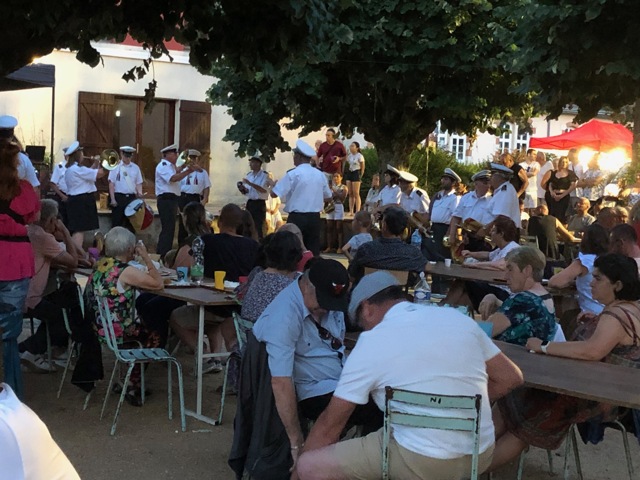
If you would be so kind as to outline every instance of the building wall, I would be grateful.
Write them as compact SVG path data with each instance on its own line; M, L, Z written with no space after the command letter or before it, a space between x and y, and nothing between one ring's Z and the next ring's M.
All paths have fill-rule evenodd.
M78 92L83 91L142 97L151 75L137 82L126 82L120 77L129 69L140 64L146 56L139 47L125 45L95 44L103 56L104 63L92 68L76 60L75 53L67 51L56 51L38 60L39 62L56 65L54 155L56 163L62 159L62 149L76 139L78 111ZM210 174L212 185L210 201L218 205L233 201L243 203L243 196L237 191L236 184L249 170L247 160L235 157L233 144L222 140L226 130L232 123L232 118L226 114L224 108L214 106L212 110L211 133L211 163ZM25 145L45 145L48 154L51 150L50 140L51 130L51 88L35 89L0 93L0 114L12 114L20 121L15 133ZM207 91L214 81L213 77L201 74L188 63L188 52L171 51L174 61L158 60L154 61L155 77L158 83L156 98L182 100L205 101ZM276 154L276 160L265 167L280 179L287 170L293 167L291 152ZM283 136L293 146L298 137L297 132L283 129ZM179 137L179 105L176 105L175 142ZM317 138L324 138L320 132L305 138L312 146Z

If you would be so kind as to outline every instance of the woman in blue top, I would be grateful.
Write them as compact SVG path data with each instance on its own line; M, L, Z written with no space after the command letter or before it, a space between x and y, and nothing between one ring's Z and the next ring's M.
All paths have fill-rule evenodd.
M503 302L491 294L487 295L480 304L479 310L484 320L488 320L493 323L492 335L495 339L519 345L525 345L529 337L536 337L542 340L551 340L554 336L556 328L555 313L552 297L541 284L546 261L544 254L536 248L524 246L509 252L506 257L507 267L507 283L513 294Z

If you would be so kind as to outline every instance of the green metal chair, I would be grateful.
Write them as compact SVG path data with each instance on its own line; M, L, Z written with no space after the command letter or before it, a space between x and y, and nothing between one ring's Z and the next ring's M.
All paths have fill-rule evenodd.
M171 364L175 365L177 373L180 404L181 428L184 433L186 427L182 371L180 363L165 350L161 348L142 348L120 349L118 343L113 324L113 318L106 299L97 297L97 301L99 312L99 320L102 325L107 346L115 355L115 362L103 404L100 419L102 419L116 371L120 363L127 364L128 368L110 432L114 436L121 407L123 403L131 374L135 364L166 362L168 369L168 414L170 421L173 417L172 404L172 379ZM142 369L141 380L141 387L142 403L145 399L144 369Z
M481 401L481 395L469 396L454 396L415 392L393 388L386 385L385 411L383 433L382 479L389 480L389 445L392 425L399 425L411 427L468 432L472 435L474 446L472 456L471 473L470 480L478 480L479 438L479 432ZM429 413L411 414L398 411L395 406L399 403L424 407L431 409L464 410L468 416L463 417L443 416L435 416Z

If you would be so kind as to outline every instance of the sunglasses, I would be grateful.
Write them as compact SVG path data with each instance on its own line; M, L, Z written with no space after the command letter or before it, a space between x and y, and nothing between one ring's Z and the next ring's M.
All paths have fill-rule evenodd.
M322 340L329 340L331 348L335 351L337 351L341 349L343 345L342 341L334 336L325 328L321 326L316 322L314 322L318 330L319 335ZM342 358L342 353L338 351L339 358Z

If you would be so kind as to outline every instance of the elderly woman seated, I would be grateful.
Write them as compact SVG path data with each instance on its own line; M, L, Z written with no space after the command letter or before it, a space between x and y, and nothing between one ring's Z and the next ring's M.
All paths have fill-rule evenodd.
M145 246L140 242L136 243L135 235L123 227L113 227L105 237L105 256L98 261L94 271L88 279L86 297L97 319L97 302L101 299L106 299L114 320L114 329L116 336L124 341L135 340L150 348L161 347L166 343L167 329L166 324L163 331L155 326L136 323L133 314L136 289L158 290L163 288L163 279L149 256ZM136 365L132 373L125 398L132 405L141 407L140 376L139 365ZM134 259L134 255L138 255L146 267L147 272L127 264Z
M577 341L561 342L544 341L539 337L528 338L526 348L537 353L568 358L606 362L632 368L640 368L640 282L637 266L633 259L619 254L607 254L598 257L595 261L591 286L594 299L604 305L603 311L590 321L583 323L576 331L573 338ZM531 388L522 387L515 390L498 401L494 410L494 423L496 431L496 444L489 472L510 461L529 445L547 449L557 449L573 424L596 418L605 421L616 417L617 412L609 405ZM634 411L635 422L640 422L640 414Z
M533 247L520 247L506 254L506 277L508 286L513 293L503 302L492 294L487 295L480 304L479 309L483 319L492 323L492 336L498 340L520 345L524 345L530 337L536 337L542 340L552 340L556 329L553 299L541 283L546 260L544 254L539 250Z
M519 247L518 241L519 235L518 229L513 221L508 217L500 215L495 219L491 232L491 243L497 247L492 252L471 252L463 249L462 254L466 259L463 266L469 268L504 271L506 267L505 257L511 251ZM505 300L509 295L509 289L502 285L492 285L485 282L467 281L456 280L452 285L443 303L451 305L465 305L477 311L481 301L487 294L493 294L500 300Z

